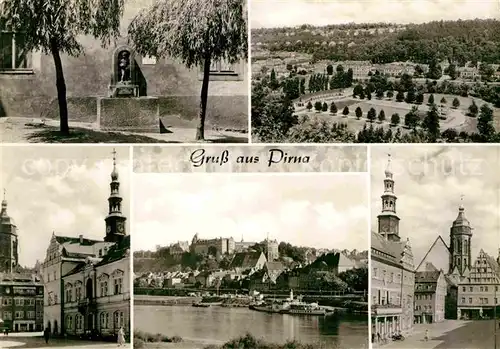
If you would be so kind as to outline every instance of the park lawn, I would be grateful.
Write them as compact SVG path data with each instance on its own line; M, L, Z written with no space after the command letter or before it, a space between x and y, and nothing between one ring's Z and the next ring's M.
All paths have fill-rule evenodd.
M316 118L320 120L325 120L332 123L347 124L348 129L352 132L356 133L362 130L364 126L369 127L370 123L366 117L366 113L361 119L357 120L353 111L346 117L340 112L335 115L333 115L328 112L323 112L319 113L315 112L307 113L307 117L311 119ZM386 118L386 122L381 123L377 120L372 123L373 127L376 128L382 127L386 130L391 128L392 132L396 132L398 127L391 127L389 122L391 120ZM411 131L403 127L401 122L399 127L403 135ZM405 120L401 119L402 123Z
M363 117L361 117L366 119L366 115L371 108L375 109L377 117L381 110L384 110L385 116L387 120L390 120L391 114L398 113L401 119L404 119L404 115L410 111L412 105L409 105L403 102L401 103L393 102L386 100L380 101L383 103L390 103L390 106L384 105L379 105L368 100L364 100L352 105L352 112L354 113L356 108L359 106L363 112Z

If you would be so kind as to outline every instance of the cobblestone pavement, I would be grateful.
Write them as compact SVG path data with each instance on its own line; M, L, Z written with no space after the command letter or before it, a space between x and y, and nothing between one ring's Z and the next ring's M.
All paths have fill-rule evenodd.
M393 348L402 349L406 348L419 349L494 349L494 327L497 326L497 345L500 349L500 331L497 324L492 320L465 321L457 320L447 320L443 322L435 324L416 324L412 334L406 336L405 341L393 341L384 345L374 346L380 348ZM426 328L429 332L429 341L424 340Z

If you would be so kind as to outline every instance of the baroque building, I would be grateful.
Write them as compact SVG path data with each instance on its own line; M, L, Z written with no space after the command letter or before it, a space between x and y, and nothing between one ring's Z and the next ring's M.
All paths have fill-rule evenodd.
M372 341L391 337L395 333L409 333L413 327L414 313L414 294L415 272L411 247L409 240L402 240L399 231L399 219L396 209L396 203L397 199L394 188L394 181L389 159L385 172L384 191L381 197L382 203L382 210L378 217L378 230L373 232L371 238L371 293Z
M191 252L198 254L207 255L209 254L215 256L217 255L232 254L235 252L235 242L233 238L227 238L203 239L199 239L196 233L192 240L190 248Z
M109 210L105 222L105 235L103 240L88 239L83 236L64 236L53 234L48 246L46 256L41 268L45 291L45 326L52 334L73 335L90 335L95 338L115 337L120 327L124 328L126 334L130 334L130 289L129 285L130 275L130 236L126 233L125 217L121 211L122 199L119 193L119 177L116 167L116 160L114 155L110 187L111 191L108 201Z

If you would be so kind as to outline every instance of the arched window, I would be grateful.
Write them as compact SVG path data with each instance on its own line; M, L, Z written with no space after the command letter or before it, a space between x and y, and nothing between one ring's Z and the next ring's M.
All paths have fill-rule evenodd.
M71 315L68 315L66 319L66 329L68 330L72 330L73 328L73 323L72 321L73 319Z
M92 280L89 278L86 283L86 298L89 299L93 298L93 289Z
M109 314L106 312L101 312L100 315L100 327L103 329L107 329L109 325L108 320L109 322Z
M83 328L83 316L81 314L77 314L76 316L75 314L76 329L78 330L82 330Z
M113 294L117 295L122 293L123 280L124 272L118 269L112 273L113 283Z
M113 327L115 330L120 328L120 312L118 311L116 311L114 312Z

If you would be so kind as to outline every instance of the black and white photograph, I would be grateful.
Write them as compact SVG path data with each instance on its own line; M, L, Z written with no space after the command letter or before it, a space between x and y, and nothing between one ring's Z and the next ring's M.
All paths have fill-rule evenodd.
M130 169L129 146L112 148L107 146L88 147L74 146L57 147L49 146L2 146L0 183L3 189L0 219L0 300L0 348L93 348L130 347L131 269L129 223L127 219L130 215L129 202Z
M436 348L487 349L500 347L500 301L500 178L498 174L500 166L500 146L437 146L427 145L418 147L402 146L395 147L373 146L371 150L371 221L372 225L370 262L371 338L373 348Z
M109 2L104 0L1 0L0 6L0 130L3 143L188 143L193 142L248 143L249 110L248 43L247 6L245 0L118 0Z
M134 202L133 206L134 322L134 346L148 348L187 348L191 349L246 348L300 349L311 348L368 348L368 227L369 223L368 184L365 174L180 174L155 174L134 174L133 185Z
M304 0L252 0L250 6L252 91L251 96L252 141L266 143L490 143L500 142L500 3L496 0L425 0L421 1L389 0L348 1L342 0L318 1Z

